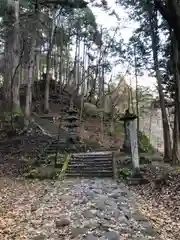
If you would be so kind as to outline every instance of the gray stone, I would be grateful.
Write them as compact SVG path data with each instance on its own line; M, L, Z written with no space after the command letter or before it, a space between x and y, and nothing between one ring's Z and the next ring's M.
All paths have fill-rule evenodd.
M67 226L70 224L70 220L64 217L60 217L62 218L56 220L55 222L56 228L59 228Z
M143 235L155 236L156 234L152 226L149 224L150 225L146 227L141 230L141 233L145 234Z
M93 230L99 227L100 225L100 223L96 222L90 222L86 224L85 227L89 229Z
M112 209L116 209L117 208L117 204L113 201L109 199L105 201L106 204L112 207Z
M35 227L39 227L42 223L42 221L38 219L33 219L35 220L31 220L31 224Z
M97 237L92 234L88 234L85 238L85 240L98 240L98 237Z
M86 204L88 202L88 198L85 198L85 197L79 201L79 204Z
M35 212L37 210L37 206L31 206L31 212Z
M132 216L136 221L147 221L147 219L138 211L137 211L133 213Z
M120 195L119 190L118 192L114 192L110 194L109 193L109 197L116 199L118 199Z
M86 210L83 212L83 216L86 218L93 218L94 216L94 214L90 211L92 210Z
M128 195L128 193L124 191L121 192L121 197L127 197Z
M104 231L108 231L110 226L110 225L109 221L103 220L101 222L100 228Z
M99 198L94 200L95 203L97 208L100 210L103 210L107 208L106 201L108 201L108 196L104 195L100 195Z
M87 194L87 198L90 199L94 198L95 194L94 191L90 190L88 190L86 194Z
M97 211L96 216L101 219L104 219L105 214L103 214L105 213L101 211Z
M105 210L107 207L104 201L98 200L96 202L96 208L100 210Z
M117 189L118 187L118 185L116 184L111 184L111 189Z
M109 198L107 197L109 196L105 195L102 194L98 196L98 200L100 200L104 202L105 201Z
M35 240L45 240L46 238L47 237L43 234L41 233L37 235L32 239Z
M77 237L78 235L85 234L88 230L88 228L84 228L76 227L78 228L73 228L71 229L71 233L73 238Z
M71 201L75 198L74 197L69 195L62 195L60 198L60 200L64 202Z
M102 189L94 189L94 191L93 189L94 193L98 194L102 194Z
M105 239L108 240L119 240L119 237L117 233L116 232L108 231L110 232L106 232L104 235Z

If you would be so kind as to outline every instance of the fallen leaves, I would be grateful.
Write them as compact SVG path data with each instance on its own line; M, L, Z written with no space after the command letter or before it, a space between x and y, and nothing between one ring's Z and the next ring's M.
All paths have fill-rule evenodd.
M1 187L0 192L1 199L0 200L1 204L0 227L0 239L26 240L27 239L24 235L23 227L26 223L26 219L31 215L31 206L35 207L38 203L42 196L43 196L45 187L45 183L35 181L15 180L5 178L1 178L0 182Z
M180 233L180 173L176 172L177 171L172 172L170 171L166 178L164 185L157 186L153 183L148 184L148 185L132 187L131 188L135 193L138 199L138 205L141 212L151 220L153 225L157 230L161 238L165 240L179 240L180 238L179 231ZM150 170L146 174L152 179L161 174Z

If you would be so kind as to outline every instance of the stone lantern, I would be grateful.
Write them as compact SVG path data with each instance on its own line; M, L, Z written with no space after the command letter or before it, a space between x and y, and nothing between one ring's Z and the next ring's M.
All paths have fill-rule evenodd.
M72 108L67 111L67 117L65 118L66 122L67 122L65 126L67 127L68 131L69 137L68 139L69 143L75 143L79 141L79 138L77 132L79 126L78 122L77 111L74 109Z
M129 112L129 110L128 108L125 112L125 114L120 118L121 122L122 120L124 124L124 136L123 151L130 154L131 152L131 146L130 135L130 131L129 126L131 121L135 120L137 117L136 115Z
M123 117L120 118L120 120L124 122L124 129L125 135L124 140L123 149L126 153L130 153L131 154L133 167L134 172L133 176L138 175L138 177L140 173L139 162L139 152L138 148L137 129L137 120L136 122L137 117L135 114L131 114L128 109L127 109Z

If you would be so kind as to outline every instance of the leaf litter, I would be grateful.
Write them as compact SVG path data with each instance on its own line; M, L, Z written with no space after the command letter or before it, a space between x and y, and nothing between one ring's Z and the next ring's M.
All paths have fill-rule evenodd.
M155 169L150 167L146 169L145 175L152 181L149 184L138 186L129 187L135 194L138 200L138 206L141 212L150 219L153 225L157 231L161 239L168 240L179 240L180 238L180 178L180 173L176 169L172 170L174 168L166 169L162 168L162 169L157 168Z

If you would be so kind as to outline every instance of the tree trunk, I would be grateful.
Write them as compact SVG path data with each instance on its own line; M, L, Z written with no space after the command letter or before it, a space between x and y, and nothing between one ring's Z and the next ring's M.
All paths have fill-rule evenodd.
M158 35L157 37L158 32L157 13L150 5L149 14L149 18L151 29L152 49L153 52L154 68L156 75L157 83L158 87L158 91L160 100L160 105L162 116L163 131L164 141L164 161L167 162L171 161L172 154L170 132L169 126L166 109L165 105L164 96L162 85L161 76L159 69L158 50Z
M180 163L180 136L179 127L178 116L177 103L175 107L174 120L173 136L173 144L172 159L172 163L175 165Z
M160 12L162 16L168 23L171 29L174 30L174 33L179 46L180 40L180 6L178 1L176 0L166 0L168 1L160 0L154 0L154 2L156 9ZM180 46L179 47L180 49Z
M6 33L5 54L5 66L4 83L3 85L5 106L10 110L14 112L19 112L20 110L20 101L19 97L20 79L19 73L20 59L20 55L19 34L19 1L14 1L10 4L12 5L7 5L6 18L6 28L7 32Z
M49 112L49 91L50 85L49 87L50 79L49 75L50 67L50 60L51 54L53 47L54 40L56 31L55 20L55 12L54 15L52 25L52 29L49 43L49 47L46 59L46 66L45 83L45 89L44 106L44 112Z
M25 125L28 125L30 118L31 114L32 98L32 87L33 77L34 63L35 51L36 39L37 38L33 37L32 42L33 40L30 53L30 57L28 69L28 79L26 95L26 99L25 114Z
M180 76L179 72L180 68L179 67L180 55L178 52L178 45L173 31L171 34L172 58L175 84L175 108L174 119L173 138L173 143L172 160L173 164L179 164L180 162Z
M28 74L28 78L26 94L26 98L25 115L25 125L28 125L30 118L31 114L32 100L32 88L34 73L34 69L35 63L38 63L35 60L35 49L36 45L37 31L37 27L34 27L34 25L32 31L31 48L29 56ZM38 20L39 13L39 9L38 2L35 6L34 17L34 24L37 24ZM36 69L37 76L38 78L38 70L40 69Z

